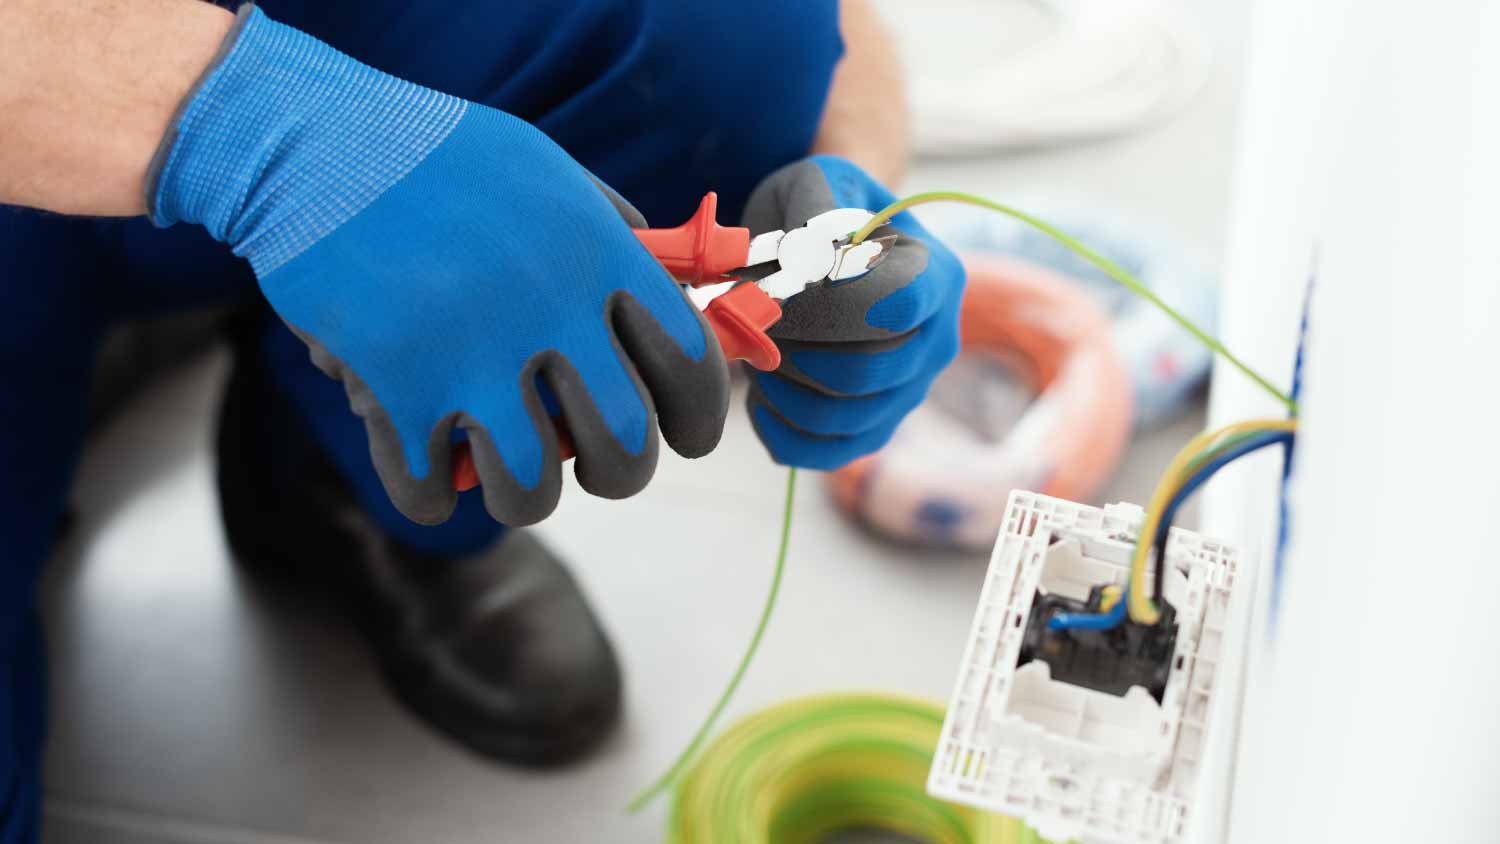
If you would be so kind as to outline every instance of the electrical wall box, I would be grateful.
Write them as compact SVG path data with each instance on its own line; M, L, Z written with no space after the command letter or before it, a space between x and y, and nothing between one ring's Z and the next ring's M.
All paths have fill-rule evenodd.
M1150 627L1127 621L1113 631L1052 631L1045 624L1054 611L1097 611L1105 585L1124 584L1143 511L1134 505L1116 504L1100 509L1018 490L1012 493L988 571L926 788L935 797L1021 818L1051 841L1141 843L1219 841L1239 702L1244 633L1252 591L1235 548L1174 527L1166 545L1163 619Z

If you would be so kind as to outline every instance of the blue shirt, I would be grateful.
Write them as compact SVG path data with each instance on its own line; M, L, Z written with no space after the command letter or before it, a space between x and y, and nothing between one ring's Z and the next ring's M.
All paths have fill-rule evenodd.
M452 2L385 0L262 0L262 8L275 19L304 30L379 69L438 90L495 107L532 122L633 203L656 225L675 225L688 218L707 189L719 191L721 222L735 223L749 193L763 176L808 154L841 50L836 0L459 0Z

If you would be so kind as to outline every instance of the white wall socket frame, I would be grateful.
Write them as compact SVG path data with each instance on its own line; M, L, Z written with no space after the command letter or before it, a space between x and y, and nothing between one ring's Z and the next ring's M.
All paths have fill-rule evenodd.
M1051 840L1131 844L1214 840L1202 834L1223 821L1193 808L1220 804L1202 788L1223 788L1224 775L1203 776L1207 764L1228 766L1238 709L1240 665L1244 634L1251 589L1236 548L1173 527L1166 548L1166 601L1174 607L1179 627L1161 703L1139 685L1120 696L1052 679L1048 664L1038 660L1016 667L1037 590L1083 600L1097 583L1124 583L1143 511L1133 504L1114 504L1101 509L1023 491L1014 491L993 553L926 788L935 797L1021 818Z

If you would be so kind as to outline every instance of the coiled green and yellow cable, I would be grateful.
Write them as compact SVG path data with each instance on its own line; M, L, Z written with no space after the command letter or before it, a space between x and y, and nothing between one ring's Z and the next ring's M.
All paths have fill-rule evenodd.
M1018 821L941 801L925 794L925 782L943 722L943 709L936 704L888 694L847 693L814 696L785 702L744 718L721 734L678 781L667 839L672 844L818 844L840 830L873 829L935 844L1033 844L1042 840Z

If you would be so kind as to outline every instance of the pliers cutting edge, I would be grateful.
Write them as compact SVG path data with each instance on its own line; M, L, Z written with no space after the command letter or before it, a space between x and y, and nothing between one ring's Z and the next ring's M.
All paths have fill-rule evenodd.
M743 360L759 370L770 371L780 366L780 350L766 331L782 317L780 302L794 297L815 284L849 281L871 270L889 254L897 236L874 237L853 245L848 236L871 220L874 214L859 208L837 208L812 217L800 228L767 232L752 238L747 228L721 226L716 222L717 196L712 192L706 194L694 216L681 226L669 229L635 229L636 236L676 281L694 287L745 281L710 301L703 312L728 361ZM478 486L478 477L466 442L456 445L452 465L454 488L463 491ZM563 424L558 429L562 458L573 457L573 449Z

